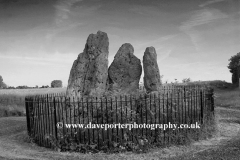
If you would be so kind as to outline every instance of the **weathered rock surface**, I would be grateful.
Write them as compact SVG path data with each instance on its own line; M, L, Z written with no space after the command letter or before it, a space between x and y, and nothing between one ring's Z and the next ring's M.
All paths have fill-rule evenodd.
M158 91L161 85L160 73L157 62L157 56L156 51L154 47L147 47L144 53L143 60L144 78L144 87L146 88L147 92Z
M109 79L108 80L109 86L109 90L114 92L115 93L120 93L129 94L135 92L139 87L139 81L141 76L142 70L141 61L132 53L134 53L134 49L132 45L128 43L124 43L120 48L115 56L113 61L108 70Z
M105 92L106 88L106 84L108 76L108 64L109 44L109 40L107 34L103 32L99 31L98 30L97 34L90 34L88 38L83 52L79 54L77 59L74 61L70 74L68 82L67 92L67 96L96 96L100 95Z

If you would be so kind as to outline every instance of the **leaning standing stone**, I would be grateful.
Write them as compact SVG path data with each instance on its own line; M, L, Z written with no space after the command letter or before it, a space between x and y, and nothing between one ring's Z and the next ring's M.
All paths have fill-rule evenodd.
M79 54L77 59L74 61L70 74L68 82L67 92L67 96L98 96L104 93L106 89L106 83L108 75L108 64L109 44L109 40L107 34L103 32L99 31L98 30L97 34L90 34L88 38L83 52Z

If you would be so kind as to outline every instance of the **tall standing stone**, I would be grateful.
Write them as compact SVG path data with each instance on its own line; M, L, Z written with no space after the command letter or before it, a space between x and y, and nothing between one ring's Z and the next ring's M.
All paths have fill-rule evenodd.
M144 53L143 60L144 78L144 85L147 91L147 92L158 91L161 85L160 73L157 62L157 56L156 51L154 47L147 47Z
M139 87L139 81L141 76L142 70L141 61L132 53L134 53L134 49L132 45L128 43L124 43L120 48L115 56L113 61L108 70L109 78L109 90L113 91L115 93L129 94L135 92Z
M104 93L106 89L106 84L108 76L108 64L109 44L109 40L107 34L103 32L99 31L98 30L97 34L91 34L88 36L86 44L83 52L79 54L77 59L74 61L70 74L68 82L67 92L67 96L96 96L100 95Z

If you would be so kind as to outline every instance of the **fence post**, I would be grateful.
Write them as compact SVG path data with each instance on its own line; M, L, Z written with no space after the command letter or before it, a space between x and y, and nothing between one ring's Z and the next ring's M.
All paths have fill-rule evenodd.
M207 105L208 103L207 107L208 105L208 112L210 110L211 113L212 111L214 115L214 97L213 96L214 92L212 88L210 88L209 90L208 88L206 95L205 93L206 97L207 102L208 101Z
M239 86L239 90L240 88L240 76L239 79L239 85L238 83Z
M27 125L28 135L30 135L30 122L29 111L29 107L28 102L29 104L29 98L27 97L25 97L25 101L26 115Z
M55 132L55 136L56 140L58 140L57 131L57 117L56 113L57 115L56 110L56 102L55 97L53 97L54 109L54 122Z
M211 111L214 115L214 99L213 94L214 96L214 92L213 88L210 89L210 93L211 107Z
M203 97L202 90L200 90L200 98L201 112L201 119L200 120L202 125L203 121Z
M33 127L34 127L35 122L34 115L35 117L35 113L33 113L34 109L33 111L34 107L33 108L35 99L34 97L29 97L28 100L28 110L29 118L29 122L30 136L32 136L34 131Z

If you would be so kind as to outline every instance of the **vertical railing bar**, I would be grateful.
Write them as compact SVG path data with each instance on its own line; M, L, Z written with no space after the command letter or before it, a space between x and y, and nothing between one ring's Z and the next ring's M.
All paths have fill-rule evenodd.
M165 91L163 94L163 124L165 124L165 108L164 110L165 106ZM163 141L165 145L166 143L166 138L165 140L166 136L165 138L166 133L164 129L163 131Z
M100 98L101 102L101 114L102 120L102 124L104 124L104 119L103 106L103 102L102 97ZM101 138L104 145L105 143L105 138L104 134L105 136L104 129L100 129L102 130L102 138Z
M152 94L151 93L149 94L150 96L149 100L150 98L149 103L150 101L149 106L149 110L151 113L152 109L151 111L152 108L151 107L152 103L151 105L152 101ZM152 123L152 116L150 112L149 116L150 114L150 123ZM152 130L150 128L150 133L152 139L153 134L152 136Z
M75 114L76 110L76 98L74 97L72 98L73 112L73 117L70 118L73 119L73 123L76 124L76 112ZM76 142L77 139L77 135L76 137L77 130L76 132L77 128L73 128L74 134L73 132L73 137Z
M175 102L174 100L175 108L175 122L173 123L177 124L177 105L178 107L177 102L176 91L178 90L175 90L174 94L174 98ZM176 128L175 130L175 137L176 137L178 133ZM177 89L177 88L176 87L176 89Z
M184 87L184 100L185 114L185 124L188 124L187 119L188 121L187 112L187 104L186 91L186 87ZM185 129L187 135L188 132L188 129Z
M179 126L181 122L181 118L180 105L180 90L178 87L177 96L177 100L178 114L178 120ZM178 133L180 133L179 129L178 128Z
M158 97L159 105L158 106L159 116L158 120L159 119L158 123L161 124L162 124L161 121L161 101L160 92L158 92ZM159 127L158 132L158 142L160 139L159 135L160 136L161 136L160 133L161 135L161 130Z
M40 136L41 132L40 134L41 129L39 123L40 121L39 108L36 104L36 96L34 96L33 99L33 114L34 112L33 124L34 126L32 127L36 128L34 130L34 135L36 138L37 143L40 145L41 145L40 142Z
M157 108L156 99L156 95L154 92L154 105L152 105L156 108L154 108L155 112L154 119L154 123L157 124ZM154 134L155 140L153 141L157 142L157 130L155 127L155 133Z
M42 133L41 140L41 145L45 145L44 144L45 128L44 123L43 112L44 106L46 106L47 103L48 105L48 101L46 97L48 96L46 95L44 95L44 101L45 99L44 103L45 101L44 105L42 105L39 109L40 109L40 119L41 131L40 132Z
M166 106L167 108L166 107L167 111L167 123L169 123L169 94L167 91L167 99ZM167 131L168 135L167 133L168 137L168 145L170 142L170 129Z
M148 123L148 118L147 113L148 115L147 101L147 96L145 93L144 97L145 103L145 120L146 126ZM145 136L148 137L148 134L147 136L148 132L146 127L145 130Z
M60 105L61 103L60 107L61 105L62 115L62 121L63 125L66 124L65 120L64 116L65 118L64 113L64 108L63 101L63 97L60 98ZM64 126L62 129L63 133L62 137L63 136L65 136L66 131Z
M84 103L84 99L82 96L82 106L83 116L82 120L83 118L83 125L85 125L85 116ZM83 143L85 144L86 143L86 139L85 130L83 130Z
M127 110L128 106L127 101L127 95L125 95L125 107L126 115L125 113L126 117L125 120L125 124L128 123L128 119ZM125 129L125 133L123 134L127 134L126 131L128 129Z
M89 99L87 96L86 100L87 98L87 122L89 125L90 120L89 122ZM89 128L87 129L88 133L87 131L88 137L87 135L88 141L89 146L91 143L90 133L90 129Z
M69 106L68 104L69 110L69 123L72 124L73 123L72 120L72 106L73 102L71 102L71 99L73 99L73 97L69 97L68 100ZM72 127L68 130L70 130L71 139L73 136L73 128Z
M50 106L51 110L51 123L52 135L54 138L55 135L55 131L54 133L55 128L54 123L55 122L54 117L54 105L53 101L50 100L49 102L49 97L48 94L46 100L47 98L47 104ZM54 147L53 146L51 143L52 146L50 147Z
M54 109L54 121L55 133L55 137L58 142L58 137L57 134L58 136L57 129L57 117L56 106L56 102L55 97L53 97Z
M44 116L45 114L46 116L46 111L47 105L45 104L49 102L46 100L44 102L43 100L43 105L40 106L41 109L40 109L42 113L43 122L44 126L43 124L44 135L48 134L47 131L47 126L46 128L47 123L49 123ZM44 145L46 146L50 144L47 144L47 142L44 138Z
M130 119L131 123L134 123L133 116L132 112L133 113L132 99L133 101L132 97L132 93L129 98L130 99L130 103L131 117L131 121ZM134 130L134 129L132 129L131 132L131 140L133 143L133 139L134 137L133 138ZM136 112L136 109L135 110Z
M36 107L34 107L34 103L37 103L33 101L36 101L34 97L32 95L31 100L31 108L30 112L31 118L30 120L31 124L30 128L31 126L31 135L34 139L35 141L37 138L35 133L38 131L36 131L38 128L37 129L38 125L36 124L37 118L36 120L36 116L38 116L36 111Z
M33 123L34 133L35 139L36 139L38 144L41 145L40 142L40 136L41 132L40 134L41 129L39 124L40 120L39 110L39 106L36 105L36 100L37 102L36 98L37 100L36 96L34 97L33 98L33 113L34 117L33 118Z
M173 119L173 94L174 90L171 90L170 95L171 98L170 99L171 102L170 105L171 110L170 108L171 114L170 112L171 116L171 122L172 124L175 123ZM173 137L173 129L169 130L171 131L171 133L170 136L171 134L170 141L171 144Z
M98 116L99 118L98 109L99 111L98 104L98 99L97 96L95 102L96 100L96 110L97 114L96 112L97 116L97 124L99 124L99 121ZM100 129L99 127L97 130L97 140L98 150L100 148L100 144L99 143L100 139L99 135Z
M193 112L192 107L193 109L193 102L192 104L193 99L192 94L192 88L190 91L190 99L191 105L190 103L191 109L191 113L190 111L191 115L191 120L190 122L192 125L193 121Z
M51 136L55 136L53 134L53 124L52 126L53 122L52 110L53 106L52 108L51 103L49 103L48 95L47 95L43 97L43 101L45 106L46 106L48 111L49 111L48 118L49 122L48 120L49 129L49 133ZM53 145L51 143L51 141L49 141L50 146L52 149Z
M93 113L94 107L94 103L93 102L94 98L92 96L91 101L91 112L92 110L91 115L91 121L92 123L95 122L94 117L94 111ZM95 132L94 134L95 129L92 129L92 143L95 144Z
M57 103L57 107L58 113L57 111L58 117L58 119L57 124L59 121L59 123L63 121L61 121L62 119L61 115L63 115L61 113L62 111L60 103L60 98L62 97L58 97L57 100L56 105ZM57 132L57 136L60 137L61 135L60 136L59 132ZM57 130L58 131L58 127ZM60 132L60 133L61 133L62 132Z
M47 105L50 107L51 113L51 128L52 134L51 134L54 138L55 135L55 131L54 133L55 128L54 123L55 122L54 117L55 119L54 114L54 105L53 100L52 102L49 98L49 95L47 95L46 100ZM51 146L52 147L53 147L52 143Z
M111 96L110 99L111 107L110 105L111 109L111 119L113 125L114 123L114 121L113 114L114 116L113 109L112 101L113 103L112 98ZM112 128L111 137L110 141L111 139L111 143L113 141L114 133L114 128Z
M65 97L64 103L65 105L65 122L66 120L65 124L69 124L68 121L68 112L67 114L68 110L68 105L67 107L69 98ZM66 131L64 135L64 139L66 134L67 135L69 132L69 128L66 128L65 132Z
M121 116L120 121L121 119L121 124L123 124L123 123L122 117L123 119L122 111L123 113L122 109L123 111L122 104L122 95L120 95L120 99L121 109ZM123 130L122 128L120 129L121 133L121 144L123 141L123 133L124 135Z
M203 95L201 90L200 92L200 96L201 100L200 98L201 108L201 119L200 120L202 125L203 123Z
M108 122L109 118L109 114L108 107L108 99L106 95L105 99L106 103L105 101L106 107L106 113L105 111L106 115L106 123L109 124L109 120ZM106 133L107 131L107 136L108 144L107 142L109 148L110 146L110 139L109 135L111 135L109 133L110 129L107 129Z
M197 89L195 89L195 111L196 113L195 114L196 118L195 116L196 120L197 122L198 120L198 108L197 103L198 105L197 93Z
M27 96L25 96L25 103L26 117L27 127L28 135L30 136L31 135L30 130L30 121L29 108L29 97Z
M44 125L42 129L41 122L41 108L43 108L43 99L41 96L40 102L41 102L40 104L38 99L38 105L34 106L37 107L37 113L38 117L37 126L37 131L36 129L37 133L38 135L39 133L39 140L38 138L39 145L43 145L41 143L41 137L43 130L44 127L45 129ZM37 95L36 97L36 102L37 100ZM48 138L47 141L49 141ZM45 108L45 105L44 106Z
M78 124L81 124L81 115L82 115L80 111L80 99L81 98L77 97L77 108L78 112L77 116L78 118ZM79 127L77 130L77 139L80 144L81 142L81 130Z
M143 117L143 103L144 99L142 98L144 98L140 93L140 100L139 100L141 112L141 123L142 125L144 120ZM141 133L143 138L144 132L144 128L141 128Z
M116 110L115 114L116 112L116 123L118 123L118 110L117 103L118 105L117 100L117 96L115 96ZM117 134L116 138L116 142L119 142L119 128L116 128Z

